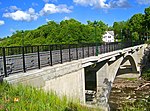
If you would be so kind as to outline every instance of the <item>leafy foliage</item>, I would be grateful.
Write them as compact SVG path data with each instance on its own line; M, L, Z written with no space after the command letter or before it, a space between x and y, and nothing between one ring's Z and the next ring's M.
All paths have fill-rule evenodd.
M145 80L149 80L150 82L150 69L144 69L143 73L142 71L142 76Z
M117 39L126 40L130 40L134 41L139 40L147 40L148 36L149 34L150 36L150 7L146 8L145 8L144 12L145 12L144 14L140 13L133 15L129 20L125 21L118 22L114 22L113 26L114 32L115 30L115 35Z
M148 99L142 99L136 100L136 101L131 103L131 102L126 103L125 106L122 107L121 111L149 111L150 109L149 105L150 107L150 97L146 98Z
M113 26L115 35L117 39L126 39L127 37L127 33L128 35L127 30L128 32L127 27L127 23L129 22L122 21L120 22L114 22Z
M146 24L148 29L150 29L150 7L146 8L145 7L144 13L145 11L145 24Z
M75 43L100 42L102 41L102 35L105 31L107 29L107 25L106 25L101 21L97 21L97 25L95 26L94 27L94 22L88 21L88 24L83 24L78 21L74 19L69 19L71 20L64 20L59 23L52 21L47 22L47 24L41 26L34 30L27 30L23 32L24 31L16 31L12 36L1 41L0 46L19 46L23 45L23 44L27 46L31 45L35 45L52 44L60 44L64 43L68 44ZM95 31L96 29L96 33Z

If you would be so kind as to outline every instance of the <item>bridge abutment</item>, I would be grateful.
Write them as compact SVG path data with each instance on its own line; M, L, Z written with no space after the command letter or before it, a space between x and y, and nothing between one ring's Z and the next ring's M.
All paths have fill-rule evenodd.
M71 100L80 101L81 103L85 103L85 85L84 68L83 69L82 64L81 60L77 60L77 61L68 62L63 64L59 64L52 67L50 66L37 70L28 71L28 73L21 73L15 74L4 79L7 80L9 83L14 84L20 84L29 85L35 87L44 89L46 91L53 91L59 96L66 96Z

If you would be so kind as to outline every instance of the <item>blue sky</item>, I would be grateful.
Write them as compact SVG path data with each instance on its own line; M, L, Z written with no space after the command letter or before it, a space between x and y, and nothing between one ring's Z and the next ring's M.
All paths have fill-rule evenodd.
M102 21L110 26L112 26L114 21L120 21L127 20L133 15L137 13L144 13L144 9L150 6L150 0L0 0L0 38L7 36L9 36L14 32L17 30L31 30L36 28L41 25L46 24L47 21L53 20L58 23L63 20L73 18L85 24L87 23L87 20L93 21L96 20L102 20Z

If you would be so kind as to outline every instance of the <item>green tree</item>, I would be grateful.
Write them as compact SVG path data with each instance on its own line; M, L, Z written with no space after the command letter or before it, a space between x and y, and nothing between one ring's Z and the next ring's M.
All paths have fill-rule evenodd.
M145 7L144 13L145 11L145 27L146 25L149 30L150 28L150 7L146 8Z
M133 32L132 35L133 40L137 41L138 39L139 41L139 36L138 32Z
M115 38L120 40L120 41L124 40L128 40L129 38L129 32L128 25L128 21L122 21L120 22L114 22L113 26L115 37Z
M105 23L101 21L97 21L91 22L92 21L87 21L88 25L91 29L90 28L91 32L91 38L92 42L102 42L102 36L108 28L108 27ZM96 36L95 34L96 32ZM95 22L95 23L94 24L94 22Z
M71 20L64 20L59 23L53 22L55 21L50 21L34 30L18 31L14 32L11 36L4 39L0 42L0 46L20 46L24 44L26 46L34 45L53 44L58 44L67 43L65 44L78 43L101 42L102 37L101 39L103 33L108 29L108 26L104 23L101 21L97 21L97 23L96 27L93 26L94 22L88 21L88 24L83 24L80 22L74 19L69 19ZM95 37L95 27L97 32Z
M129 25L128 23L130 31L133 32L141 32L143 28L144 19L144 15L140 13L138 14L136 14L131 17L129 21Z

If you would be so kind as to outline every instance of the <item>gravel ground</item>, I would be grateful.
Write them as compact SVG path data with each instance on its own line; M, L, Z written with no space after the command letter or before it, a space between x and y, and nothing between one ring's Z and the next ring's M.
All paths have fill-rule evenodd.
M146 81L141 78L137 78L140 76L133 74L127 74L117 77L116 78L113 84L113 85L110 96L109 100L109 104L111 109L111 111L119 111L121 107L125 104L127 103L125 102L133 102L137 100L138 99L145 99L149 97L150 95L150 81ZM127 77L133 77L131 78L125 78Z

